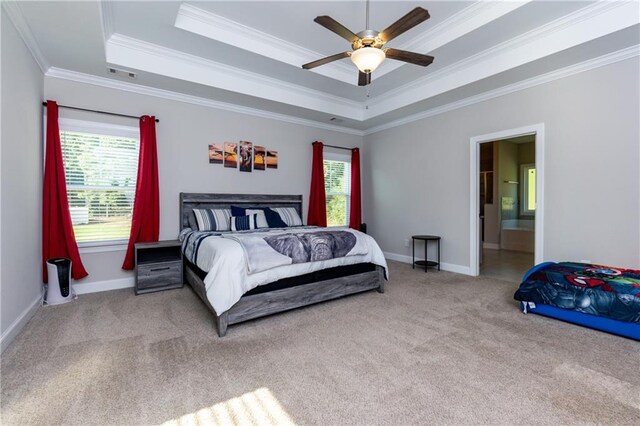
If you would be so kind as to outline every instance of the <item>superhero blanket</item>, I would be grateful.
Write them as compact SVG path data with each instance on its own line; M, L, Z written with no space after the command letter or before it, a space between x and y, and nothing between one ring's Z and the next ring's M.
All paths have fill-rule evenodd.
M612 319L640 324L640 270L634 270L570 262L564 262L546 265L528 275L515 294L514 299L524 302L533 302L605 317Z

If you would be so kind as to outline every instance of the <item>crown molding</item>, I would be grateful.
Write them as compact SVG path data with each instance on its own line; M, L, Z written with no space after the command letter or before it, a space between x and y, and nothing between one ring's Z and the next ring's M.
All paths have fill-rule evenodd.
M280 61L299 68L304 64L315 60L323 56L319 53L252 28L208 11L203 10L187 3L182 3L178 11L174 26L183 30L193 33L263 56ZM356 73L353 67L343 63L336 62L310 71L353 85L357 85Z
M365 136L375 133L448 112L499 97L520 91L567 77L580 73L640 56L640 45L635 45L627 48L547 73L489 91L412 115L377 126L371 127L364 131Z
M256 108L246 107L166 90L92 75L69 70L52 67L45 73L45 77L55 78L133 93L186 103L263 118L332 131L353 135L364 136L364 131L320 122L262 110Z
M324 93L241 69L118 34L113 34L106 43L107 61L118 65L244 94L360 121L364 121L524 64L638 23L635 2L597 2L510 40L499 44L395 89L372 98L363 103ZM459 32L446 30L441 26L436 27L431 35L442 42L478 27L521 6L524 2L478 2L455 15ZM213 14L182 4L183 16L189 13L205 20L209 26ZM220 23L236 29L240 24L228 20ZM244 37L249 37L248 27L243 27ZM227 27L228 35L234 32Z
M115 32L113 19L112 2L103 0L98 0L98 9L100 17L101 29L105 45L113 33Z
M358 136L364 136L397 127L426 118L434 116L520 91L597 68L640 56L640 44L538 76L441 106L387 123L369 128L363 131L341 126L332 125L272 112L212 100L208 99L122 81L51 67L45 75L51 78L56 78L149 96L232 112L327 130Z
M496 98L597 68L640 56L640 44L576 64L525 80L441 106L387 123L369 128L363 131L290 116L213 100L145 86L52 67L45 75L51 78L56 78L144 95L206 107L228 111L269 119L349 134L359 136L365 136L427 118Z
M363 120L363 108L361 103L276 79L252 72L222 64L196 56L125 36L116 33L111 36L106 45L106 60L110 63L166 76L270 100L356 120Z
M2 7L15 27L31 54L37 64L43 73L46 73L50 66L44 55L42 53L28 24L25 19L20 6L17 1L9 0L2 0Z
M175 22L175 27L245 50L298 67L305 63L321 58L322 54L289 42L194 6L184 3L180 6ZM486 2L478 1L453 15L427 31L400 45L396 48L428 53L517 9L530 2L531 0L502 2ZM353 67L341 62L335 62L310 70L322 75L357 86ZM385 61L376 72L376 79L407 64L397 61Z
M397 47L398 49L427 54L455 40L508 14L530 2L532 0L523 0L521 1L477 1L464 9L410 40ZM385 61L376 71L376 79L407 64L397 61Z
M639 23L640 19L637 13L637 3L628 1L621 2L597 2L510 40L499 44L426 76L401 86L394 90L370 99L365 110L364 121L451 90L456 88L542 58Z

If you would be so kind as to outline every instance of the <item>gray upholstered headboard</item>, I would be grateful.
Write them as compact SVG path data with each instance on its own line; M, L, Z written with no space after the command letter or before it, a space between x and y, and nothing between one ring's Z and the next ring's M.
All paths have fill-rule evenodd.
M281 195L259 194L219 194L197 193L180 193L180 230L189 227L189 216L194 209L199 208L219 209L230 208L231 205L242 207L258 206L265 207L295 207L302 218L302 195Z

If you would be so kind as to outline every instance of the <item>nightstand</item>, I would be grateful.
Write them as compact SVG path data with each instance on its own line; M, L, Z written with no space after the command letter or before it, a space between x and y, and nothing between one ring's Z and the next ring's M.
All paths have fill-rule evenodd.
M440 245L441 237L433 235L413 235L412 238L412 268L415 268L415 265L423 266L426 273L429 267L437 267L438 271L440 270ZM415 240L424 240L425 255L423 261L415 261ZM428 241L437 241L437 261L428 260Z
M175 239L170 241L164 241L135 244L135 295L140 294L184 287L183 286L183 268L181 248L181 243Z

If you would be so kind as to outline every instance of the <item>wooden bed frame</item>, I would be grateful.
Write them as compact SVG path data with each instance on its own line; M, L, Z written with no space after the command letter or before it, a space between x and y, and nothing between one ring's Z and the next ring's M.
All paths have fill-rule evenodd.
M384 293L384 272L382 267L378 266L373 271L348 275L326 280L250 295L243 296L238 302L227 311L218 316L207 299L205 285L196 272L185 263L185 279L204 302L215 315L218 334L221 338L226 335L228 325L234 324L253 319L369 290L376 289L379 293ZM194 208L229 208L233 206L295 207L302 217L302 195L269 195L180 193L180 230L189 227L189 216Z

